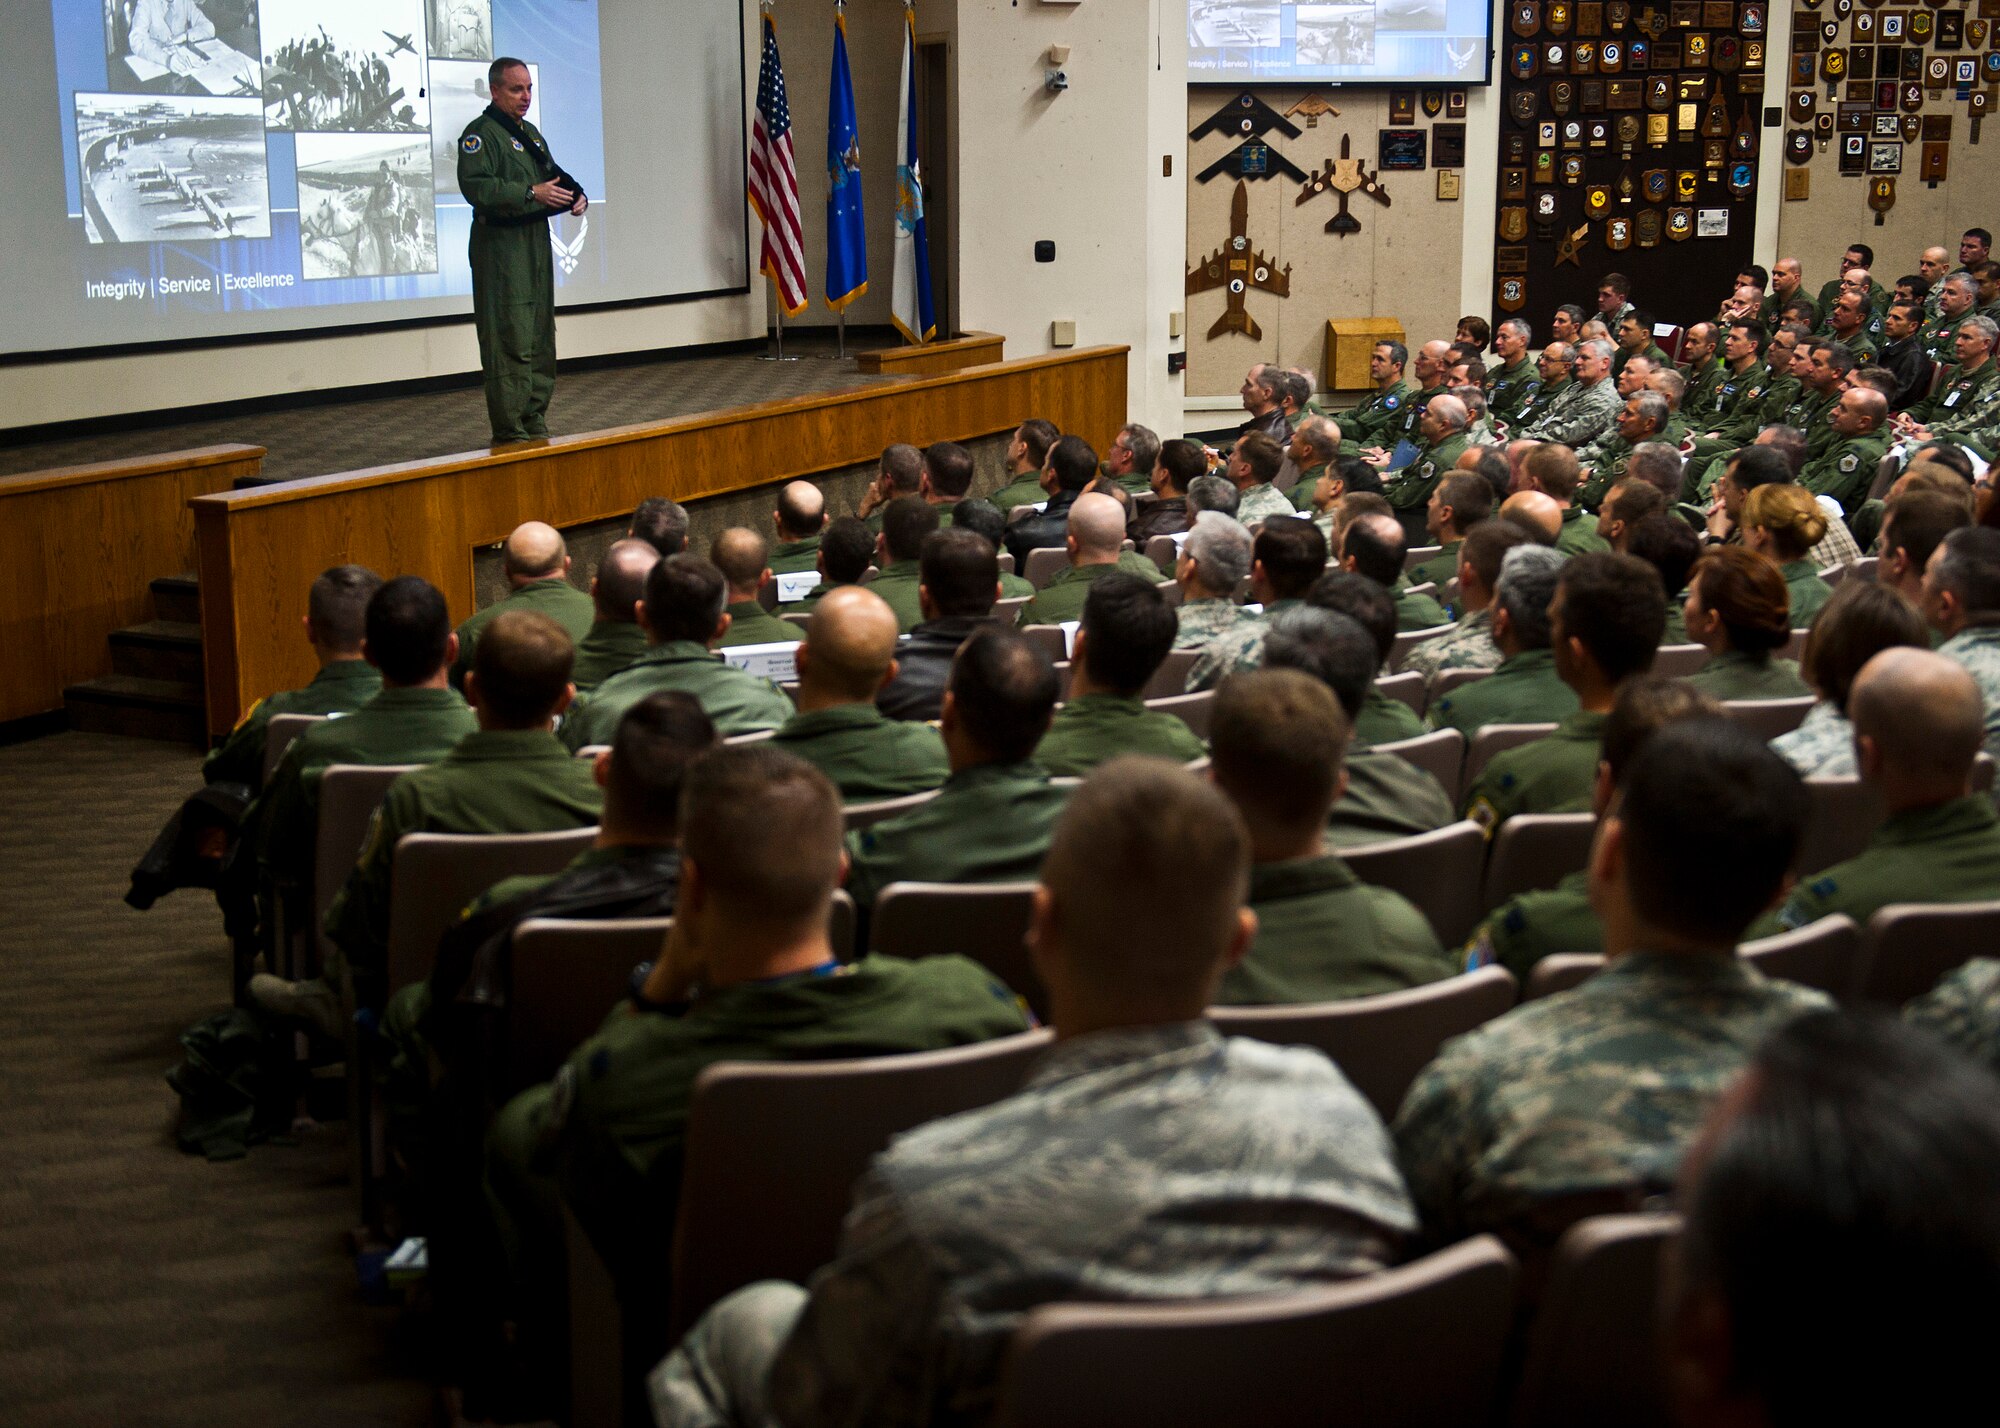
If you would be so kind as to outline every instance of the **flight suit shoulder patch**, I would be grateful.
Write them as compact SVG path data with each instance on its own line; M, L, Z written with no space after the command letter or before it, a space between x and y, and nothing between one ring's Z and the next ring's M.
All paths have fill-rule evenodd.
M1810 884L1809 889L1814 895L1823 898L1830 897L1836 893L1838 889L1837 880L1831 877L1822 877Z
M525 145L518 139L510 139L513 148L517 151L525 152Z
M468 154L477 154L482 147L482 140L480 135L470 134L464 137L461 142L461 149Z
M1859 457L1851 453L1842 457L1838 463L1840 471L1847 473L1854 471L1859 463Z
M1397 409L1400 404L1400 398L1394 395L1390 395L1383 398L1381 403L1384 409L1392 411Z

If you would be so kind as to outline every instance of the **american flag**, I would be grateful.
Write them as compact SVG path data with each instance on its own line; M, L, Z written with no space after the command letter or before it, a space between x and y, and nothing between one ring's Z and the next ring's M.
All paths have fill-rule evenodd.
M787 316L797 316L807 305L802 249L802 223L791 133L792 122L772 16L768 8L763 15L763 44L750 158L748 197L764 225L760 269L775 282L781 307Z

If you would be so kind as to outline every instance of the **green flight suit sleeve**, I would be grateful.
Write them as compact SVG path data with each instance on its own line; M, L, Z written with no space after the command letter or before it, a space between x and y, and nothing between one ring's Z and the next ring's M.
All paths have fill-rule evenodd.
M458 146L457 175L459 189L479 216L489 219L517 219L550 211L547 206L534 197L531 185L518 167L505 160L493 133L475 130L462 137Z

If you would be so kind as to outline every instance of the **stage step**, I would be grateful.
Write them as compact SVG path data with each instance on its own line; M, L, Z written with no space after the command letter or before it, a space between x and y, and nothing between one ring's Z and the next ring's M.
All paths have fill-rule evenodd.
M177 575L161 577L150 582L156 618L162 621L198 624L200 617L200 604L197 578L192 572Z
M65 688L64 697L70 729L184 743L198 747L206 745L204 696L200 683L114 673Z
M158 619L113 632L109 637L113 673L199 686L204 678L199 624L170 620Z

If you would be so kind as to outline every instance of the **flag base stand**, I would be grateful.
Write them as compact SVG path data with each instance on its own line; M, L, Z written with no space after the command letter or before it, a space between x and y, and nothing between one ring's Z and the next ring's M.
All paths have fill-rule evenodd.
M790 362L801 360L796 356L788 356L784 350L784 311L781 305L773 306L775 322L768 351L760 356L759 360L782 362Z

